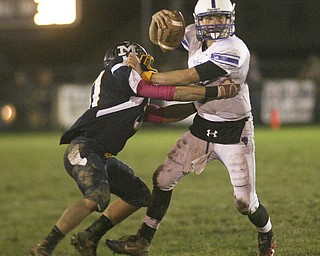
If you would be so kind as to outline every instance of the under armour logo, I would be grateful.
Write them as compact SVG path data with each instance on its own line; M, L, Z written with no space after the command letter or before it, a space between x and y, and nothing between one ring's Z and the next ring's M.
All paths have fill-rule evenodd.
M216 131L211 132L211 129L208 129L207 132L207 137L214 136L212 137L217 138L218 131L214 130Z

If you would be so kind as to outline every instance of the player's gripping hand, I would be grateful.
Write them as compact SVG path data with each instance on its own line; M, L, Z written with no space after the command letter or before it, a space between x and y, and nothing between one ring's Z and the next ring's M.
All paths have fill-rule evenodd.
M141 75L143 71L141 67L140 62L137 56L131 53L128 55L127 62L126 60L127 65L136 71L137 71L140 76L141 76Z
M163 10L156 12L152 17L151 22L149 28L149 37L152 43L156 45L158 45L158 38L157 36L158 32L158 28L163 29L167 28L167 25L170 21L170 15L174 15L174 13L173 12L169 10L163 9Z
M152 22L156 24L158 28L167 28L167 24L171 21L170 16L174 16L175 14L175 13L169 10L163 9L163 10L156 12L152 17Z
M224 80L217 86L209 87L206 88L206 94L207 98L218 99L225 99L234 97L239 94L241 88L240 85L241 84L235 83L234 79L228 78ZM212 96L212 95L217 95L213 97Z

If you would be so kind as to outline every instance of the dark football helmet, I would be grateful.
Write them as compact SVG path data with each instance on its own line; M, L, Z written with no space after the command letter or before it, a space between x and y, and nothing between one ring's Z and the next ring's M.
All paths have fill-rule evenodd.
M105 66L109 65L111 61L113 61L117 58L125 56L128 56L129 53L132 53L136 55L140 61L143 70L146 71L150 71L157 72L157 70L151 67L152 63L154 62L154 58L149 54L147 52L141 45L136 43L132 43L129 41L125 41L109 49L106 53L104 57L104 64Z

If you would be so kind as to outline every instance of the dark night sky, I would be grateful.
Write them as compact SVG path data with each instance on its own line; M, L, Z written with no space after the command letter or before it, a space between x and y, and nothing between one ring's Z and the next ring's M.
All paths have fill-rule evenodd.
M0 31L0 42L1 58L10 69L43 65L59 66L69 70L71 66L85 65L97 67L101 66L104 53L109 47L125 39L136 41L150 47L149 51L162 63L168 61L167 57L162 59L160 50L152 46L147 39L147 30L152 14L144 12L144 5L148 0L82 0L82 20L77 26L69 28L15 30L11 31ZM236 15L236 34L244 40L252 51L256 52L260 58L267 65L264 72L277 75L273 70L273 65L291 66L287 63L290 63L296 68L312 53L319 54L320 28L320 21L318 13L320 6L320 0L297 1L293 0L270 0L266 1L258 0L237 0ZM192 12L196 0L176 0L175 7L181 8L187 23L193 22ZM170 9L174 8L172 1L154 1L151 6L152 12L165 8ZM289 72L286 76L295 75L290 73L291 69L282 72Z

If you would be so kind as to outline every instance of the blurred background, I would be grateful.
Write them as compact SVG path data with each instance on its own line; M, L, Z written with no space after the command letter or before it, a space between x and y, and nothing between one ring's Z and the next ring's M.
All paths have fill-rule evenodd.
M142 44L155 58L155 66L161 71L186 68L186 54L175 52L165 54L156 46L152 45L148 38L148 27L153 13L164 8L183 12L187 25L193 22L193 9L197 0L31 0L0 0L0 132L11 131L55 130L67 129L89 105L90 86L103 67L103 57L107 49L124 40L130 40ZM267 0L233 0L236 5L236 35L245 41L251 51L251 68L247 79L250 87L253 112L256 124L266 125L293 124L312 124L320 122L320 20L318 12L320 5L320 0Z

